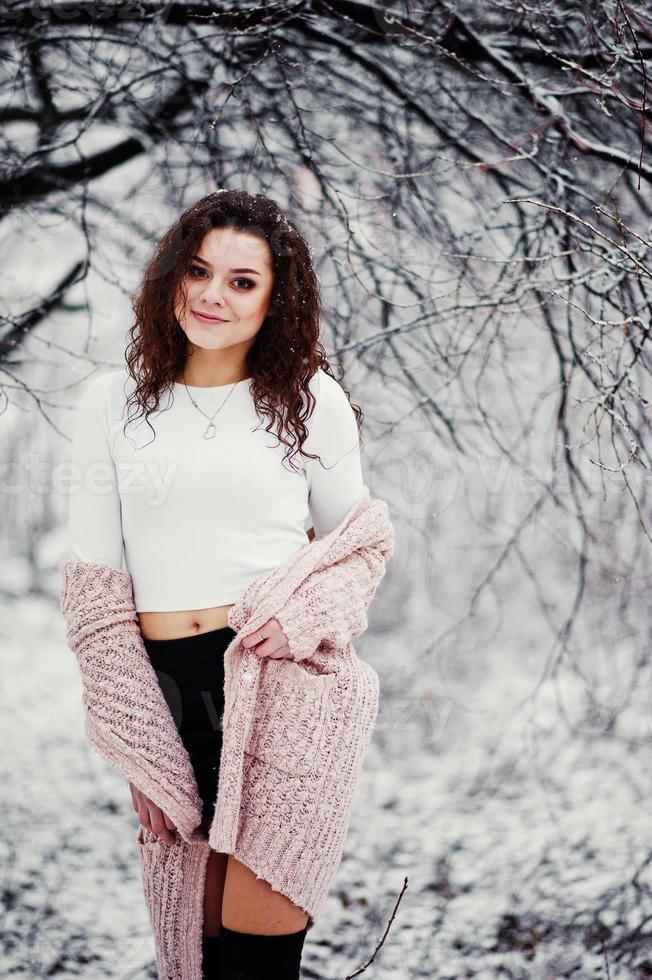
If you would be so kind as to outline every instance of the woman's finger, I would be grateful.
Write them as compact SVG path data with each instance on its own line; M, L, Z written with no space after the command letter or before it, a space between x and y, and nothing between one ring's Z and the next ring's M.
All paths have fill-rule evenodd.
M138 813L140 825L147 830L152 831L152 827L150 821L149 810L146 804L143 800L139 800L139 806Z
M172 831L176 830L176 826L170 817L169 818L162 810L164 821L167 828Z
M259 657L270 657L274 659L287 658L292 660L292 654L289 648L288 640L280 624L276 618L272 617L257 629L242 640L243 647L250 649Z
M269 637L255 647L254 652L259 656L270 656L276 658L284 656L289 648L285 635L282 631L278 630L269 635Z
M269 656L275 659L282 659L291 657L291 653L286 643L281 646L274 652L269 655Z
M260 646L266 639L273 639L278 642L279 637L283 642L287 642L287 638L284 633L279 622L276 618L272 617L253 632L242 639L242 645L249 649L253 647Z
M157 834L161 839L168 843L174 843L175 839L174 836L166 826L163 813L157 805L150 803L149 808L150 820L153 832Z
M270 631L269 627L273 620L268 620L252 633L242 639L242 644L245 648L249 649L258 645L262 642L261 637L264 639L270 635Z

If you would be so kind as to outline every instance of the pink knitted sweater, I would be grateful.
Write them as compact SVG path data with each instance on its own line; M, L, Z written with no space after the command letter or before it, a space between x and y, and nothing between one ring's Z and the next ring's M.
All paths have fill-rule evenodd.
M60 607L66 622L67 640L80 665L86 734L97 751L172 819L178 830L174 843L164 843L152 832L139 827L137 840L144 891L154 935L160 980L201 980L201 948L205 871L210 849L233 855L308 913L311 928L340 862L357 778L378 711L379 679L374 669L358 657L350 640L367 627L366 612L394 548L394 532L385 502L371 497L367 487L338 528L308 543L287 562L253 581L230 611L229 624L237 633L225 652L223 739L216 806L208 840L200 829L202 805L192 766L148 657L139 628L129 573L99 563L62 560ZM273 616L286 634L294 659L260 658L240 642Z

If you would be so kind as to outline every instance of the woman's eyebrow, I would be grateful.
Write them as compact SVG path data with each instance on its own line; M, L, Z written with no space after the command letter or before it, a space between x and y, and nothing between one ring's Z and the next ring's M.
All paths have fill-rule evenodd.
M261 273L255 269L245 268L233 268L228 271L235 273L250 273L258 275L261 275ZM212 267L210 263L198 256L192 256L192 260L198 261L200 263L208 267Z

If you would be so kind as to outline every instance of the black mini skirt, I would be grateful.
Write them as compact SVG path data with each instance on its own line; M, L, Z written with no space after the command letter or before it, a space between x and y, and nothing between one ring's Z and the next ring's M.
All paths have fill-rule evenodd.
M203 822L206 827L212 820L217 792L222 741L222 719L224 707L224 652L237 633L229 626L214 630L169 640L151 640L143 637L144 644L180 736L190 756L203 804Z

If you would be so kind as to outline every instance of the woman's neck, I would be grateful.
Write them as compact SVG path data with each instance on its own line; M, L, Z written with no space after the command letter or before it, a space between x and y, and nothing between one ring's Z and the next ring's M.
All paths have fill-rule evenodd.
M192 387L212 387L229 385L243 380L248 376L246 367L242 365L239 369L225 368L219 369L213 366L204 366L195 365L184 367L176 381Z

